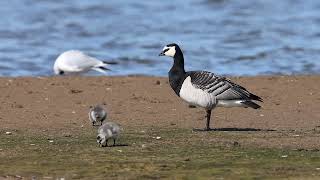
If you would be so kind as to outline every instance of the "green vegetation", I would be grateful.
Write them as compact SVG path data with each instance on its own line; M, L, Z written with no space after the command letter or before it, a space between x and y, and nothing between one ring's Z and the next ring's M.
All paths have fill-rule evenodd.
M97 179L113 178L146 179L162 178L193 179L217 179L221 178L228 179L277 179L290 177L300 179L317 179L320 175L320 152L314 151L304 151L265 149L250 147L244 147L236 143L213 143L209 139L227 137L231 134L227 132L210 132L206 133L200 132L195 133L188 129L176 129L172 128L162 129L155 128L144 131L134 130L125 133L121 138L118 143L129 146L121 146L100 148L95 141L95 131L82 134L78 134L67 137L60 135L49 138L43 135L16 133L9 135L0 134L0 176L14 176L18 175L24 177L51 178L79 179L89 177Z

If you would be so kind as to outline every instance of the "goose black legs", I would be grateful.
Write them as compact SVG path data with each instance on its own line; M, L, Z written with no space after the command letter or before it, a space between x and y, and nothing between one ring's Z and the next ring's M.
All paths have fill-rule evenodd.
M206 128L203 130L207 131L211 130L210 126L211 112L213 110L209 109L211 110L206 110L206 114L207 112L206 116L207 120L206 124Z
M212 109L209 110L206 110L206 127L203 129L193 129L193 131L208 131L215 130L210 128L211 113Z

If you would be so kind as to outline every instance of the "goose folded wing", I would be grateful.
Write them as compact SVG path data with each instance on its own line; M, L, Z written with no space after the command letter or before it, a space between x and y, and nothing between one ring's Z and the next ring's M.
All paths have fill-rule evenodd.
M243 87L232 82L231 80L221 76L218 76L213 73L205 71L192 71L187 74L191 77L191 82L193 86L213 95L219 100L254 100L261 101L263 100L259 97L251 93Z

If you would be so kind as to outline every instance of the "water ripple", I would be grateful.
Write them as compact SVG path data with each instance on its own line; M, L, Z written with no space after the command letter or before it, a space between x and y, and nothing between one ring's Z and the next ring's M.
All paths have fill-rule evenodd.
M13 0L0 3L0 14L3 18L0 22L0 76L45 76L52 75L52 66L56 57L62 52L71 49L78 49L102 59L116 60L118 64L113 66L114 70L109 75L119 75L138 74L166 76L172 62L162 57L157 56L165 44L173 42L179 43L185 53L186 69L203 69L222 74L237 75L282 74L319 74L320 63L317 59L320 52L320 19L318 13L320 9L320 1L295 1L287 0L279 1L273 0L265 1L261 0L253 1L208 0L194 1L190 0L164 1L105 1L101 0L83 1L71 0L67 1L35 0Z

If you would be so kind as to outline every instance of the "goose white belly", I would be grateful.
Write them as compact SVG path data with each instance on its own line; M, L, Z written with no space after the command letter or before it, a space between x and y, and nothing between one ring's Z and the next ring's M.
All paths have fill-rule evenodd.
M180 90L179 94L181 98L190 104L198 106L209 109L211 109L215 107L217 103L216 98L214 95L195 87L191 82L191 78L189 75L184 81Z

